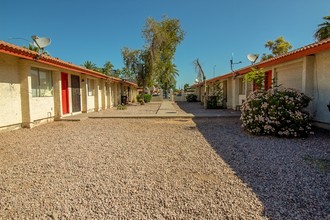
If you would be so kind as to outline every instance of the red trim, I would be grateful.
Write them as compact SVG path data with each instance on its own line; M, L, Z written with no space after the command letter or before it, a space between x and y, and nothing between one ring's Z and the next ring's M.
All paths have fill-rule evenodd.
M330 38L327 38L327 39L302 47L282 55L254 64L259 68L263 68L273 66L282 63L290 61L301 58L306 56L311 55L318 53L322 51L325 51L330 49ZM223 80L227 78L233 77L233 73L229 73L224 75L213 78L206 81L208 83L213 82L219 80ZM251 66L247 66L235 71L236 74L243 75L251 71ZM203 82L199 83L194 85L195 86L203 86Z
M272 84L272 72L271 70L266 72L265 73L264 88L266 91L271 88Z
M38 60L34 60L38 54L37 52L21 47L2 41L0 41L0 52L6 54L25 59L57 67L77 72L98 78L107 79L109 79L114 82L122 82L126 84L130 85L134 87L138 86L134 83L126 81L124 82L121 79L104 75L95 71L90 70L73 64L68 62L63 61L59 59L51 57L46 55L42 55Z
M68 74L63 72L61 74L61 83L62 105L62 110L63 114L68 114L70 112L69 107L69 94L68 89L69 85L68 80Z
M322 51L329 50L330 48L330 38L327 39L313 44L311 44L306 46L290 52L286 54L276 57L260 62L255 65L259 68L263 68L276 65L282 63L283 63L297 59L307 56L315 54ZM237 73L241 75L250 72L251 68L251 66L247 67L245 67L237 71Z

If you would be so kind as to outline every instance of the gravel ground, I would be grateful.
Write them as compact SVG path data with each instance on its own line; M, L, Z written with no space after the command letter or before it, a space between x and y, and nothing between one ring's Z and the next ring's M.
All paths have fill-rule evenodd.
M241 122L236 119L213 119L205 120L195 119L197 126L208 142L225 161L249 187L251 187L265 207L264 214L272 219L330 219L330 132L323 130L315 130L315 134L305 139L288 139L265 136L261 137L250 135L240 128Z
M240 126L239 119L90 119L78 122L56 122L38 126L32 129L23 129L0 134L0 219L181 219L326 219L329 212L329 170L320 170L312 159L306 161L305 157L329 159L330 134L319 132L307 139L280 139L269 137L256 137L246 134Z

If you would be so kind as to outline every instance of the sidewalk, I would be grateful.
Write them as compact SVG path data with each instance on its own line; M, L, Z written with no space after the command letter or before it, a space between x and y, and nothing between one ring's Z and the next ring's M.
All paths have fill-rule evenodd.
M97 112L84 113L80 113L73 115L65 116L60 120L67 121L80 121L89 118L194 118L205 117L209 118L218 117L239 117L241 112L227 109L205 109L198 103L178 102L176 103L168 100L164 100L161 102L155 102L147 103L144 105L135 104L131 104L127 106L127 110L117 110L115 107L113 108Z

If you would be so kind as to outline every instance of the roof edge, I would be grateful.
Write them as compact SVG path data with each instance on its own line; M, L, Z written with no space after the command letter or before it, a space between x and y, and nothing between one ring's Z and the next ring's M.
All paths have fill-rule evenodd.
M23 47L22 47L12 44L0 40L0 52L4 53L5 54L10 55L29 60L57 67L72 71L79 72L79 73L103 79L110 79L111 81L120 82L131 85L132 86L136 87L138 86L134 83L126 81L122 81L122 79L110 76L105 75L101 73L91 70L85 68L53 57L46 55L44 55L40 56L37 60L36 57L40 55L36 52Z
M299 48L282 55L262 61L253 65L250 65L242 68L235 71L235 73L239 75L243 75L249 72L250 72L252 67L264 68L286 62L301 58L307 56L315 54L330 49L330 37L328 38L318 42L312 43L308 45ZM208 83L226 79L233 76L233 72L232 72L213 78L212 78L206 81ZM202 83L197 83L199 84L195 84L192 86L201 86L204 84Z

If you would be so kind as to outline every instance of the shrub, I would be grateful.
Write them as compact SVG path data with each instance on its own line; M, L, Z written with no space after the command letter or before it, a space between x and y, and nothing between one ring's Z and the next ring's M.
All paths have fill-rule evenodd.
M144 102L147 103L151 101L152 95L150 94L145 94L144 97Z
M207 109L216 109L221 107L218 105L218 100L217 96L208 96L207 103Z
M193 94L188 94L186 97L187 102L197 102L197 95Z
M141 94L138 94L136 97L137 101L142 104L143 101L143 104L146 103L150 102L152 97L150 94L146 94L145 93L144 98L142 101Z
M284 137L303 137L313 133L311 130L310 117L309 113L302 110L303 108L307 107L311 99L307 96L293 89L278 87L264 91L257 90L251 93L241 107L241 119L243 123L243 127L251 133L258 135L272 135Z
M127 108L127 106L123 104L119 104L118 106L117 104L117 110L126 110Z

